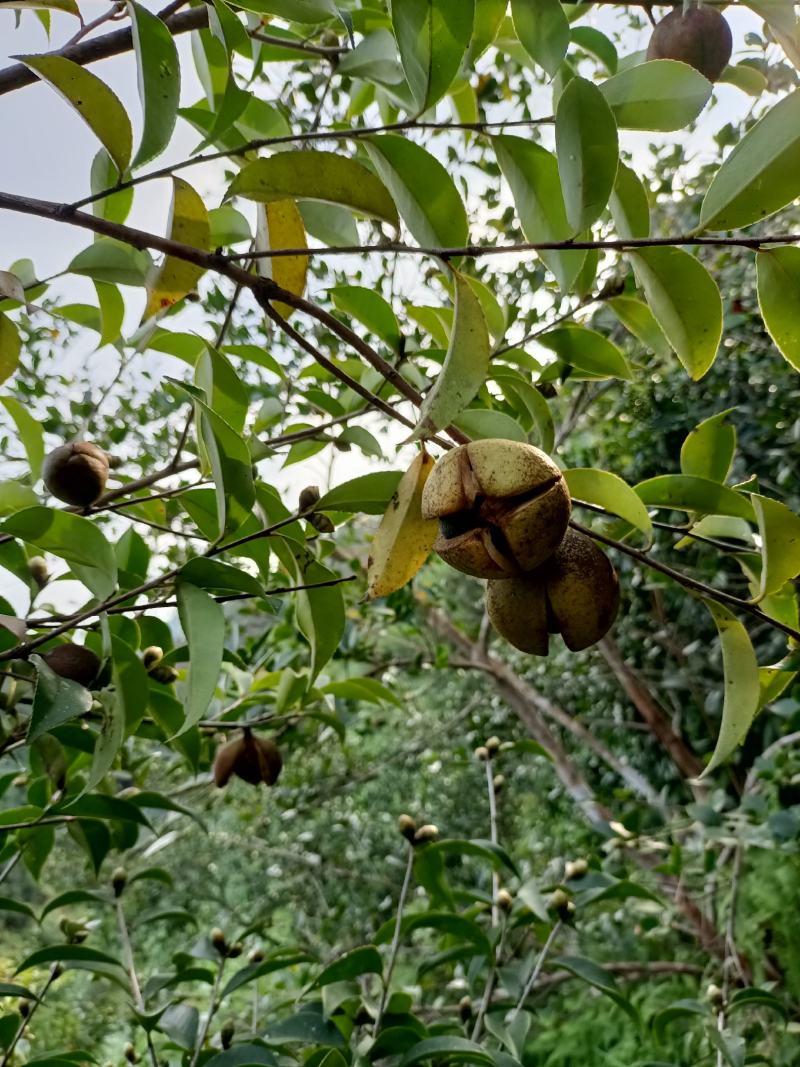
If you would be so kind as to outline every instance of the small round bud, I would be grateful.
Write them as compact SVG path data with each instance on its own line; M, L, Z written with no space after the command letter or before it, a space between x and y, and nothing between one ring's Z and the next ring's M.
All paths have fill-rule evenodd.
M312 485L301 490L299 497L299 510L305 511L313 507L320 500L320 492L318 486Z
M416 821L410 816L406 814L400 814L398 821L398 828L401 834L408 840L413 842L417 829Z
M111 881L115 897L121 897L127 883L127 871L121 866L114 869Z
M231 1020L227 1020L223 1025L220 1031L220 1039L223 1050L227 1050L231 1047L235 1033L235 1023Z
M484 746L479 746L474 750L474 754L476 758L480 761L484 762L488 760L490 756L488 749Z
M489 753L490 756L495 756L500 749L501 745L501 739L495 735L493 735L485 741L485 747Z
M248 953L248 963L255 964L262 962L264 959L264 953L262 949L254 948Z
M505 889L501 889L497 892L496 901L497 906L504 912L508 913L512 910L513 904L513 898L510 892Z
M472 1002L470 996L465 996L460 999L458 1006L459 1014L462 1022L466 1023L472 1018Z
M724 995L722 989L714 983L710 983L706 990L706 997L713 1006L718 1007L722 1005L724 999Z
M501 793L505 785L506 780L504 775L498 774L493 777L493 788L496 794Z
M50 973L51 975L51 979L54 981L60 977L63 973L63 966L59 963L55 963L52 968Z
M232 959L240 957L244 950L244 945L240 942L234 942L229 948L227 952L227 957Z
M557 889L551 895L547 903L548 910L555 913L561 921L568 921L575 909L567 894L561 889Z
M579 859L574 861L568 861L565 866L564 880L567 881L583 878L588 872L588 862L584 859Z
M123 1052L126 1060L131 1064L135 1064L139 1062L139 1057L136 1052L134 1045L129 1042L124 1047Z
M214 948L221 954L226 954L228 949L228 944L224 933L220 928L216 927L210 931L210 940Z
M169 665L158 665L148 672L151 678L160 684L169 685L175 682L179 676L178 671L173 667Z
M160 663L164 655L163 648L153 645L145 649L143 653L143 664L146 670L150 671Z
M50 576L49 569L46 560L41 556L33 556L28 561L28 565L29 573L39 589L43 588L49 580Z
M414 836L414 844L422 844L432 842L438 838L439 834L438 828L432 824L425 824L418 829Z

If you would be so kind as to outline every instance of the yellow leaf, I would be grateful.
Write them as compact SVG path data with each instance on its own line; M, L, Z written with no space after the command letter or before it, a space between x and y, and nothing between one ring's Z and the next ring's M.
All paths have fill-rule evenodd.
M275 250L307 247L306 233L301 214L294 199L285 199L259 205L257 211L257 222L256 245L259 250ZM292 256L266 257L257 260L257 270L261 277L270 278L284 289L301 297L305 291L308 256ZM273 306L282 317L288 318L292 309L284 303L276 302Z
M210 233L208 214L202 199L188 183L178 178L173 178L173 197L169 223L169 235L172 240L206 251L209 247ZM205 269L168 255L159 268L152 284L148 285L148 296L143 321L170 307L194 289Z
M422 449L400 481L383 517L374 538L368 565L368 587L367 594L370 599L387 595L399 589L414 577L429 555L437 534L438 525L435 520L423 520L421 512L421 498L424 485L434 465L433 458Z
M4 381L12 375L18 366L21 348L21 340L15 324L0 312L0 382Z

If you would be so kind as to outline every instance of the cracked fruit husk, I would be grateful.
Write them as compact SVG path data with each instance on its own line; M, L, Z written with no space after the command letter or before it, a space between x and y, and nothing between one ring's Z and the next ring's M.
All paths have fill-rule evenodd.
M732 35L728 22L717 9L709 6L694 7L685 12L680 6L673 9L655 28L650 40L647 52L647 60L668 59L684 62L713 82L717 81L728 64L732 53Z
M276 744L270 739L256 737L248 730L242 736L221 746L215 756L213 772L215 784L223 788L234 774L250 784L257 785L263 782L271 786L278 780L282 767L282 757Z
M486 604L490 619L497 632L520 651L546 657L549 649L549 633L560 633L570 651L580 651L596 643L608 632L616 617L619 605L619 586L616 572L605 554L589 537L569 529L558 551L542 567L530 574L506 580L490 580L487 585Z
M534 446L510 440L490 439L471 442L449 451L437 462L424 487L421 506L423 519L439 519L439 534L433 548L452 567L471 575L484 578L510 577L534 570L556 550L566 531L571 508L569 492L560 470L546 454Z
M73 506L86 507L97 501L104 492L109 471L109 459L104 451L90 442L76 441L58 446L45 457L42 468L42 477L49 492L58 499Z

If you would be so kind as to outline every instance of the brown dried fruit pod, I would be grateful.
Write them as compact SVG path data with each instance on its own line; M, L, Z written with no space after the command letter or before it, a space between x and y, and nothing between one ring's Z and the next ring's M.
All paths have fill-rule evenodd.
M42 657L49 668L59 676L76 682L88 688L97 677L101 664L99 657L90 649L70 642L60 645L46 653Z
M730 61L733 45L730 27L725 18L715 7L705 6L693 7L684 13L682 6L675 7L655 28L648 45L647 60L667 59L676 60L688 64L712 82L716 82Z
M566 530L571 508L570 496L561 471L545 453L531 445L510 440L487 439L460 446L447 453L438 461L424 487L421 504L423 519L439 519L440 532L434 548L445 561L457 569L477 577L490 578L509 577L534 570L556 550Z
M86 507L95 502L104 492L109 471L109 458L102 449L90 442L76 441L59 446L48 454L43 461L42 476L48 491L59 500L74 506Z
M619 605L619 584L615 570L603 551L589 537L569 529L558 551L534 573L507 580L496 580L487 582L486 605L490 619L497 632L521 651L543 656L548 654L549 633L560 633L570 651L580 651L599 641L608 631L616 618Z
M263 782L269 785L274 785L280 774L282 767L282 757L276 744L271 739L255 737L249 730L245 730L242 736L221 746L216 753L213 770L215 785L223 788L234 775L251 784L258 785Z

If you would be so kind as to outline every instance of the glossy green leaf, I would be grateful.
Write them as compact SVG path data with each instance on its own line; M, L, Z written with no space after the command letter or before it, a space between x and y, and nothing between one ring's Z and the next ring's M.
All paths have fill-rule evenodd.
M94 281L94 287L97 295L100 314L100 337L98 343L98 347L117 342L120 338L125 314L125 308L124 301L117 287L106 282Z
M340 310L354 318L396 351L400 348L401 334L399 325L391 305L375 290L364 286L348 285L335 286L329 290L335 306Z
M581 326L569 325L551 330L537 338L537 342L557 354L559 358L577 369L594 377L616 377L624 379L631 379L631 371L621 350L604 336L595 331Z
M148 252L137 250L108 238L100 238L91 245L76 255L67 268L68 272L85 276L97 281L123 285L144 286L152 268L152 260Z
M635 486L635 491L647 506L662 507L704 514L725 515L752 520L755 516L748 498L730 488L704 478L686 475L662 475L644 481Z
M301 632L308 642L311 650L310 681L314 680L337 649L345 629L345 611L341 587L337 585L302 590L296 594L296 608L297 622ZM315 585L338 577L333 571L314 560L303 566L299 576L300 584Z
M281 950L274 958L270 957L261 962L247 965L235 973L227 983L223 992L223 998L247 984L269 974L304 963L311 963L311 958L306 953L287 950Z
M257 579L245 571L217 560L200 557L195 557L187 562L181 569L178 580L189 583L209 592L221 594L236 593L245 593L258 597L263 596L263 587Z
M466 1062L489 1065L487 1067L495 1067L495 1060L490 1052L469 1039L451 1034L424 1039L410 1048L399 1061L400 1067L408 1067L426 1060L437 1058L446 1059L447 1062Z
M527 434L521 424L515 419L504 412L485 408L472 408L464 410L458 418L454 420L454 424L472 439L485 439L498 438L521 441L527 441Z
M472 36L475 0L404 0L391 6L393 28L406 78L419 113L426 111L445 95L457 74Z
M364 475L335 487L323 495L315 507L320 511L342 511L381 515L384 511L395 492L402 475L402 471L387 471Z
M336 982L353 980L364 974L381 974L383 970L383 961L381 955L373 945L367 945L351 950L329 964L321 971L312 984L312 988L322 987Z
M571 41L600 60L610 75L616 74L618 65L618 55L617 50L610 37L593 26L580 25L571 27Z
M589 228L604 212L615 184L618 162L619 148L616 122L604 95L595 84L581 77L574 77L560 96L556 113L555 133L558 165L568 222L575 234Z
M39 505L39 499L37 495L30 487L19 482L11 481L0 481L0 517L6 517L26 508Z
M369 139L366 143L367 152L379 176L390 191L405 224L412 236L421 246L440 247L461 247L468 241L468 222L464 205L452 179L443 165L437 159L418 144L402 136L389 134Z
M620 238L626 239L635 238L647 238L650 234L650 207L647 193L641 180L632 168L620 161L618 165L614 186L609 201L609 206L616 230Z
M168 228L170 240L204 251L209 249L210 231L208 213L202 200L192 187L181 178L172 177L173 193ZM148 284L147 302L143 316L143 321L170 307L192 290L205 272L204 268L173 256L166 256L153 279Z
M189 660L188 693L185 704L185 718L180 734L184 733L204 717L214 694L219 677L224 652L225 620L223 610L204 590L187 582L179 582L177 591L178 613L189 649Z
M750 496L756 516L761 543L762 564L759 597L762 598L778 592L786 583L800 574L800 518L780 501L754 493Z
M0 382L5 381L15 372L19 364L19 359L21 351L21 340L16 325L4 314L0 312Z
M491 378L499 384L505 396L517 410L518 418L522 419L522 412L527 411L532 423L530 427L533 442L547 452L552 452L555 438L555 427L553 417L546 399L538 389L530 383L527 377L511 369L501 368L491 370Z
M746 63L740 63L727 66L717 81L733 85L749 95L758 97L768 90L769 84L765 75L761 71Z
M670 357L672 349L650 308L643 302L633 297L616 297L606 302L607 306L616 316L625 328L646 347L662 358Z
M681 446L680 460L682 474L703 478L724 484L730 470L736 448L736 428L725 421L732 408L707 418L691 431Z
M520 875L518 869L505 849L491 841L483 839L468 840L451 838L437 841L429 845L427 849L432 850L434 854L445 854L465 856L481 859L489 863L496 871L509 871L516 876Z
M784 207L800 195L800 91L795 91L776 103L741 139L716 173L701 207L700 226L705 229L726 230L744 227L760 221Z
M682 249L671 247L651 247L628 254L639 284L643 289L652 313L681 362L693 380L701 379L714 362L722 335L722 302L717 284L699 260Z
M255 494L252 472L252 460L247 444L241 435L205 403L196 398L195 403L203 443L207 452L214 482L217 502L217 516L219 536L236 530L251 515Z
M99 528L89 520L69 512L42 507L29 507L2 521L2 531L37 547L41 552L50 552L68 562L73 573L101 601L113 593L117 580L117 566L112 548Z
M96 200L91 206L91 211L96 217L106 219L113 222L126 222L134 198L134 187L129 187ZM91 193L95 195L114 187L118 179L118 172L115 163L104 148L100 148L92 160L90 172L90 181Z
M637 492L618 476L610 472L591 468L575 468L565 470L563 474L572 497L601 507L628 522L643 533L648 542L652 539L653 528L648 512Z
M130 120L119 98L101 79L80 65L63 56L54 53L46 55L27 55L18 57L24 64L52 87L74 108L96 135L114 162L121 177L125 172L131 159L133 135Z
M34 655L31 660L37 670L37 679L27 737L30 742L65 722L85 715L92 707L92 696L83 686L76 682L58 675L50 669L40 656Z
M521 44L530 57L552 77L556 74L566 53L570 39L569 23L559 0L536 0L535 4L526 0L511 0L511 11L514 29Z
M454 321L447 352L442 369L423 402L412 440L435 433L448 425L461 414L483 384L488 373L491 347L486 320L481 303L465 276L454 270Z
M55 944L35 951L29 955L16 967L15 975L35 967L39 967L43 964L59 962L69 965L77 963L90 964L94 963L103 964L122 969L122 965L119 960L101 951L86 945L66 944Z
M701 777L706 777L729 758L745 737L758 710L760 693L758 666L751 642L746 629L728 609L713 601L704 600L713 618L719 633L722 650L724 674L724 694L721 726L715 749Z
M509 135L494 138L497 161L510 188L525 238L532 243L546 243L567 241L574 236L567 219L557 161L550 152L529 140ZM562 292L569 292L584 263L587 254L582 251L541 250L539 256L556 277Z
M132 164L134 168L143 165L162 153L169 143L175 126L180 94L180 67L178 54L172 35L164 22L135 0L128 0L127 7L133 31L133 41L137 64L139 94L143 112L143 127L141 140Z
M332 152L305 150L289 150L245 165L229 186L226 197L239 196L262 203L270 203L287 199L305 199L341 205L366 216L380 219L396 227L398 223L397 209L385 184L357 160Z
M759 306L767 329L775 345L783 356L796 370L800 371L800 248L794 246L759 251L756 258L757 265Z
M687 64L670 60L657 60L626 68L599 85L613 113L619 128L669 132L683 129L696 119L710 98L713 87L708 80Z

